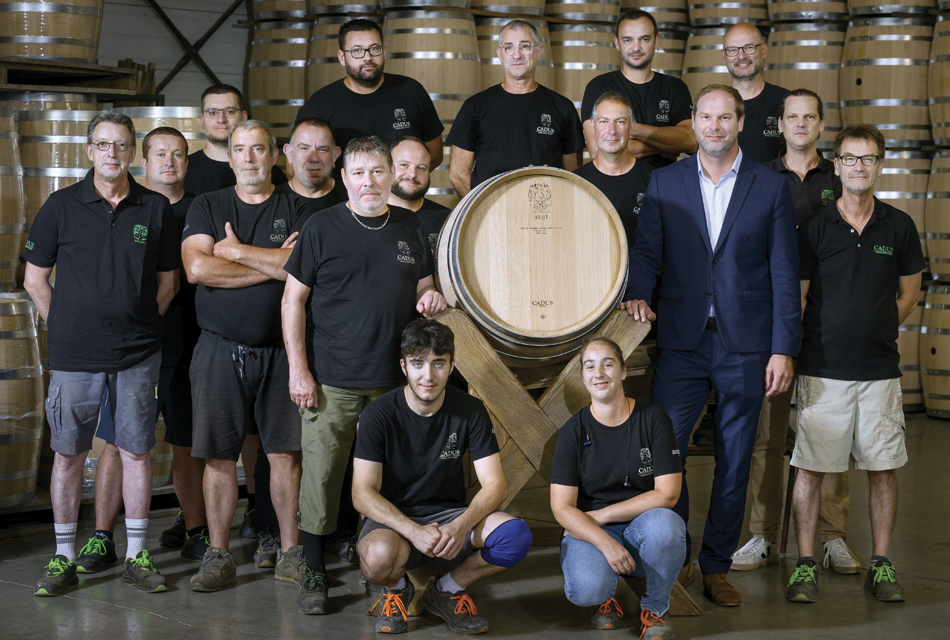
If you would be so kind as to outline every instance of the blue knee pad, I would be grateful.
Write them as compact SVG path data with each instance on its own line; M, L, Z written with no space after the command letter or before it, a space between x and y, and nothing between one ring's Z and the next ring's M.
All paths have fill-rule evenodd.
M482 558L490 564L507 568L511 567L519 562L527 555L533 539L529 527L523 520L514 519L505 522L500 525L491 533L486 541L486 547L481 550Z

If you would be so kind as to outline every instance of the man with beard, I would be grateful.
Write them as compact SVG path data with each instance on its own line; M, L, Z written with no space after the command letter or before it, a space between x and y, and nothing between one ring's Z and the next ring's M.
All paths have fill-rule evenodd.
M624 308L639 322L658 320L657 337L658 357L650 399L671 417L685 467L690 434L713 387L717 395L715 453L716 469L699 560L705 595L720 606L738 606L742 597L726 578L741 531L751 457L762 399L788 390L792 377L792 359L797 353L800 325L798 258L792 201L786 179L743 153L736 141L743 126L743 100L734 87L711 84L696 94L692 124L699 147L698 154L653 172L640 215L629 265L629 287ZM689 502L686 478L675 511L688 523ZM688 584L691 580L690 539L687 532L687 562L679 580ZM659 280L657 314L648 305Z
M202 331L194 352L191 374L194 414L193 455L206 460L203 484L211 546L203 556L201 570L191 578L192 591L216 591L236 580L236 562L228 550L230 529L238 495L236 464L248 429L256 427L271 467L270 492L279 523L281 545L274 576L280 580L300 582L299 568L303 560L295 518L300 476L300 421L295 406L286 393L288 365L281 338L280 300L286 275L283 268L301 226L312 213L311 206L289 194L275 194L270 178L278 153L274 136L263 122L248 120L236 124L230 135L230 158L237 186L198 196L189 211L182 244L182 259L189 282L199 285L196 297L197 318Z
M328 577L325 560L327 537L337 529L340 498L361 412L368 404L405 380L398 366L400 333L418 312L429 317L447 308L445 300L434 287L433 257L418 216L404 208L387 205L394 172L389 146L378 137L353 139L345 150L342 174L349 200L310 217L285 267L287 274L281 313L290 373L289 390L303 417L302 432L303 464L298 518L307 562L297 601L302 614L327 614ZM313 329L310 341L305 330L307 300L312 297Z
M341 154L340 146L336 146L332 129L326 121L316 118L310 118L303 120L298 120L293 127L289 143L284 145L283 149L294 172L294 176L286 183L279 185L274 189L278 193L293 193L310 202L315 213L346 200L346 191L342 181L332 177L333 165Z
M386 54L381 27L373 21L361 18L348 21L341 26L338 37L339 47L338 60L345 68L347 76L320 89L310 96L298 112L296 120L319 118L329 123L341 148L345 149L351 140L359 137L377 136L389 143L402 136L412 136L422 140L429 151L433 166L439 166L443 157L442 134L444 127L429 95L421 84L414 79L396 74L384 74Z
M633 106L634 119L631 123L629 153L638 158L653 156L658 165L664 166L674 161L680 153L693 154L697 148L690 121L690 93L684 82L678 78L654 72L651 67L660 37L654 17L646 11L636 9L625 12L618 20L614 44L621 54L622 69L597 76L587 84L580 113L588 149L593 160L598 152L597 141L591 116L594 103L601 95L609 91L617 92L625 96Z
M439 233L452 210L442 205L424 198L430 184L430 157L427 149L420 139L410 137L404 137L394 142L390 148L393 158L395 172L389 200L390 205L401 207L414 211L419 216L430 246L434 253Z
M779 107L787 92L784 88L764 82L763 71L769 48L758 29L749 23L741 22L730 27L724 36L722 58L732 78L732 87L738 91L745 103L745 123L739 135L739 144L743 152L761 162L766 163L778 157L782 150L783 138L778 129Z

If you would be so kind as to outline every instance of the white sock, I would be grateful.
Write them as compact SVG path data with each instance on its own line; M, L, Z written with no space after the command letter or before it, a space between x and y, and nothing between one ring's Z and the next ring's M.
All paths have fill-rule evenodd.
M464 588L460 586L452 579L451 574L446 574L438 580L437 587L441 592L446 593L458 594L460 592L464 591Z
M54 524L54 529L56 541L56 555L63 555L71 562L75 561L77 557L75 545L78 524L77 522L65 524Z
M407 581L405 575L399 579L399 580L390 590L401 590L407 587Z
M134 519L126 518L125 522L128 544L126 558L135 558L145 547L145 541L147 532L148 518L144 519Z

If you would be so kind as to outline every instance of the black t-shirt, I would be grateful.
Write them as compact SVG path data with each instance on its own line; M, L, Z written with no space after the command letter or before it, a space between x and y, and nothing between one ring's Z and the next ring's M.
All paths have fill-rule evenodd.
M586 88L581 108L581 122L591 119L594 104L599 97L609 91L619 92L631 102L636 122L654 127L676 126L682 121L691 119L692 105L689 90L685 83L678 78L660 73L654 73L654 77L647 83L637 84L630 81L618 70L597 76L589 82ZM665 166L674 162L662 156L655 155L658 166Z
M471 182L473 188L484 181L505 172L533 165L545 165L563 169L563 156L581 151L586 145L574 104L565 97L541 85L528 94L510 94L497 84L467 99L457 115L446 143L476 153Z
M424 199L422 207L415 212L420 219L430 246L434 253L439 234L446 220L453 210L431 200Z
M577 507L582 511L591 511L624 501L654 489L654 478L682 471L681 458L671 420L660 408L638 400L628 421L617 427L609 427L600 423L592 416L589 405L576 414L560 429L552 465L550 483L578 488ZM628 479L631 486L623 486Z
M188 166L184 182L185 190L196 195L200 195L236 185L236 178L229 163L211 159L201 149L188 156ZM271 178L274 185L285 183L289 180L280 168L274 164L271 173Z
M605 195L617 211L625 229L628 247L632 247L637 220L652 171L657 168L656 159L660 156L652 156L638 159L631 170L625 174L617 176L606 175L597 169L594 162L589 162L574 172L589 181Z
M898 347L899 318L896 300L900 277L920 273L925 267L918 231L910 216L875 198L873 215L860 235L842 218L834 202L799 227L798 236L801 266L801 279L810 281L803 321L803 341L799 358L798 373L816 377L857 381L892 379L900 377Z
M189 361L200 332L195 309L195 298L196 286L188 282L184 274L179 273L179 289L164 316L164 330L162 340L162 368L174 367L183 356ZM187 213L196 196L186 191L181 199L171 205L177 224L179 243L184 229Z
M256 205L243 202L238 196L235 188L228 188L198 196L189 211L182 240L198 234L212 236L216 243L226 237L225 224L229 222L236 237L243 244L269 249L279 248L289 235L299 230L313 212L309 204L288 194L273 193L265 202ZM280 305L285 282L271 279L251 286L233 289L212 287L201 285L197 286L196 303L198 323L202 330L233 342L249 346L266 346L282 339Z
M745 101L744 120L743 130L738 134L738 142L743 152L761 162L766 163L778 157L784 148L784 136L778 131L779 108L788 91L781 87L766 83L763 91L756 97Z
M427 417L418 415L409 407L405 397L405 387L399 387L380 397L362 412L354 457L384 465L380 495L407 516L419 517L466 506L463 454L468 450L474 461L500 452L488 412L481 401L453 387L446 387L443 405L434 415Z
M48 346L51 370L97 373L123 371L160 351L163 326L157 303L157 273L173 271L180 266L178 230L172 208L167 198L139 185L129 175L130 191L115 209L95 190L92 168L82 181L51 194L36 216L26 243L25 260L40 268L56 267L56 285L53 290L48 317Z
M413 78L385 72L381 86L371 94L360 94L350 90L342 79L325 86L311 95L297 113L296 121L308 118L319 118L329 123L333 131L337 146L344 150L349 142L355 138L367 136L377 136L390 143L404 136L413 136L427 142L441 136L444 127L429 95L421 84ZM339 162L342 167L342 155Z
M795 209L796 221L796 226L800 226L810 217L841 197L842 189L840 178L835 174L833 162L822 157L817 166L807 172L803 182L796 172L786 167L781 156L765 164L766 166L785 175L788 181Z
M333 188L326 195L315 198L311 198L301 195L294 191L289 181L275 187L275 193L291 194L296 197L310 204L314 212L318 212L340 203L346 202L348 198L346 189L341 179L337 178Z
M284 270L312 290L313 340L308 358L319 383L337 387L376 387L398 384L405 379L398 364L400 338L405 327L416 315L416 293L419 281L433 274L433 256L418 215L406 209L390 206L389 213L375 218L358 217L343 203L313 215L303 227Z

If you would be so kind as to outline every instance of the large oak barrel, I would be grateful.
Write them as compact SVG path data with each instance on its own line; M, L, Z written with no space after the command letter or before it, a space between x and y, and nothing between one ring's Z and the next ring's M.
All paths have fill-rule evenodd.
M621 299L626 279L627 243L621 220L604 195L586 181L569 172L549 167L528 167L496 176L473 189L456 207L443 228L437 244L437 268L440 288L451 306L465 310L481 328L507 364L518 367L544 366L571 357L587 334L596 329Z
M24 196L22 183L20 155L13 110L7 107L0 107L0 291L9 291L15 287L20 254L25 232Z
M695 96L698 91L709 84L731 84L731 77L722 59L722 44L726 29L724 27L690 29L683 60L683 70L681 78L689 88L691 95Z
M172 481L172 465L173 453L171 445L164 441L166 428L163 417L159 416L155 431L156 442L150 453L152 476L152 489L170 485ZM87 455L83 469L82 492L84 499L95 495L95 478L99 459L105 447L105 441L97 437L93 441L93 446Z
M483 90L501 83L505 77L503 66L496 53L501 28L511 20L511 18L492 17L480 17L475 20L481 68L481 86ZM535 79L539 84L553 89L555 85L554 69L552 60L550 33L546 22L540 19L524 18L518 18L535 26L538 30L541 43L544 48L535 71Z
M817 20L838 21L847 20L848 12L848 3L844 1L822 0L770 0L768 6L769 19L774 25L781 22L812 22Z
M340 64L337 55L339 50L338 35L340 26L351 19L347 16L333 16L331 17L318 17L312 27L307 56L306 75L306 96L310 95L319 89L333 82L345 78L346 74L344 66Z
M470 9L470 4L469 0L380 0L380 7L383 9L430 8L435 9L441 8L458 9Z
M207 145L207 137L200 125L200 109L196 107L128 107L114 109L118 113L125 114L131 118L136 132L137 153L135 162L130 166L129 171L138 183L145 184L145 172L141 165L140 160L144 152L142 142L146 135L154 129L161 127L171 127L181 132L187 141L189 154L202 149Z
M941 14L938 18L935 28L928 69L928 96L929 108L934 144L940 146L950 146L950 21L946 20L945 16Z
M900 3L886 2L882 3L875 0L847 0L850 15L854 16L873 15L884 15L896 13L901 14L917 14L928 15L936 6L935 0L905 0Z
M767 0L755 0L742 2L720 1L706 2L700 0L695 3L691 1L688 6L690 26L695 27L708 27L720 25L731 25L743 22L754 24L767 22L769 18Z
M295 118L306 97L308 47L311 36L311 22L267 22L255 25L247 74L249 107L252 117L268 124L277 138L284 140L289 139Z
M0 2L0 56L16 56L33 57L74 62L96 62L104 0L55 0L55 2Z
M926 252L929 262L929 269L934 279L946 282L950 281L950 151L942 150L935 153L932 165L925 208L924 227L926 238Z
M30 301L12 297L0 296L0 508L22 505L33 500L36 484L44 415L42 374L33 306Z
M654 71L676 77L681 77L688 33L684 31L664 31L660 30L652 66Z
M554 62L555 90L570 99L579 110L587 84L594 78L607 72L620 69L621 61L620 55L613 42L615 30L614 26L587 24L583 25L567 24L551 24L549 28L551 39L551 54Z
M620 0L547 0L545 7L545 16L583 22L598 22L614 24L619 16L620 10Z
M20 93L0 93L0 106L11 108L15 111L24 110L71 110L94 111L98 108L95 95L76 93L63 93L39 91L31 92Z
M687 0L621 0L621 14L633 9L638 9L650 13L657 23L658 30L663 31L669 30L688 31L690 26Z
M527 16L540 16L544 14L545 4L545 0L471 0L469 8L477 10L508 14L513 14L513 18L515 14L520 18Z
M920 373L923 392L923 399L927 414L935 417L950 418L950 286L935 285L928 287L921 323L921 332L919 342Z
M882 132L889 148L918 148L931 144L931 133L927 97L927 77L934 21L924 18L861 18L849 22L841 68L839 74L839 94L842 104L843 124L874 123Z
M252 4L253 20L258 21L289 20L299 20L307 17L309 12L308 3L306 0L253 0Z
M371 13L377 10L379 3L375 0L307 0L310 14L319 16L328 15L340 15L348 13ZM353 19L347 16L346 20Z

